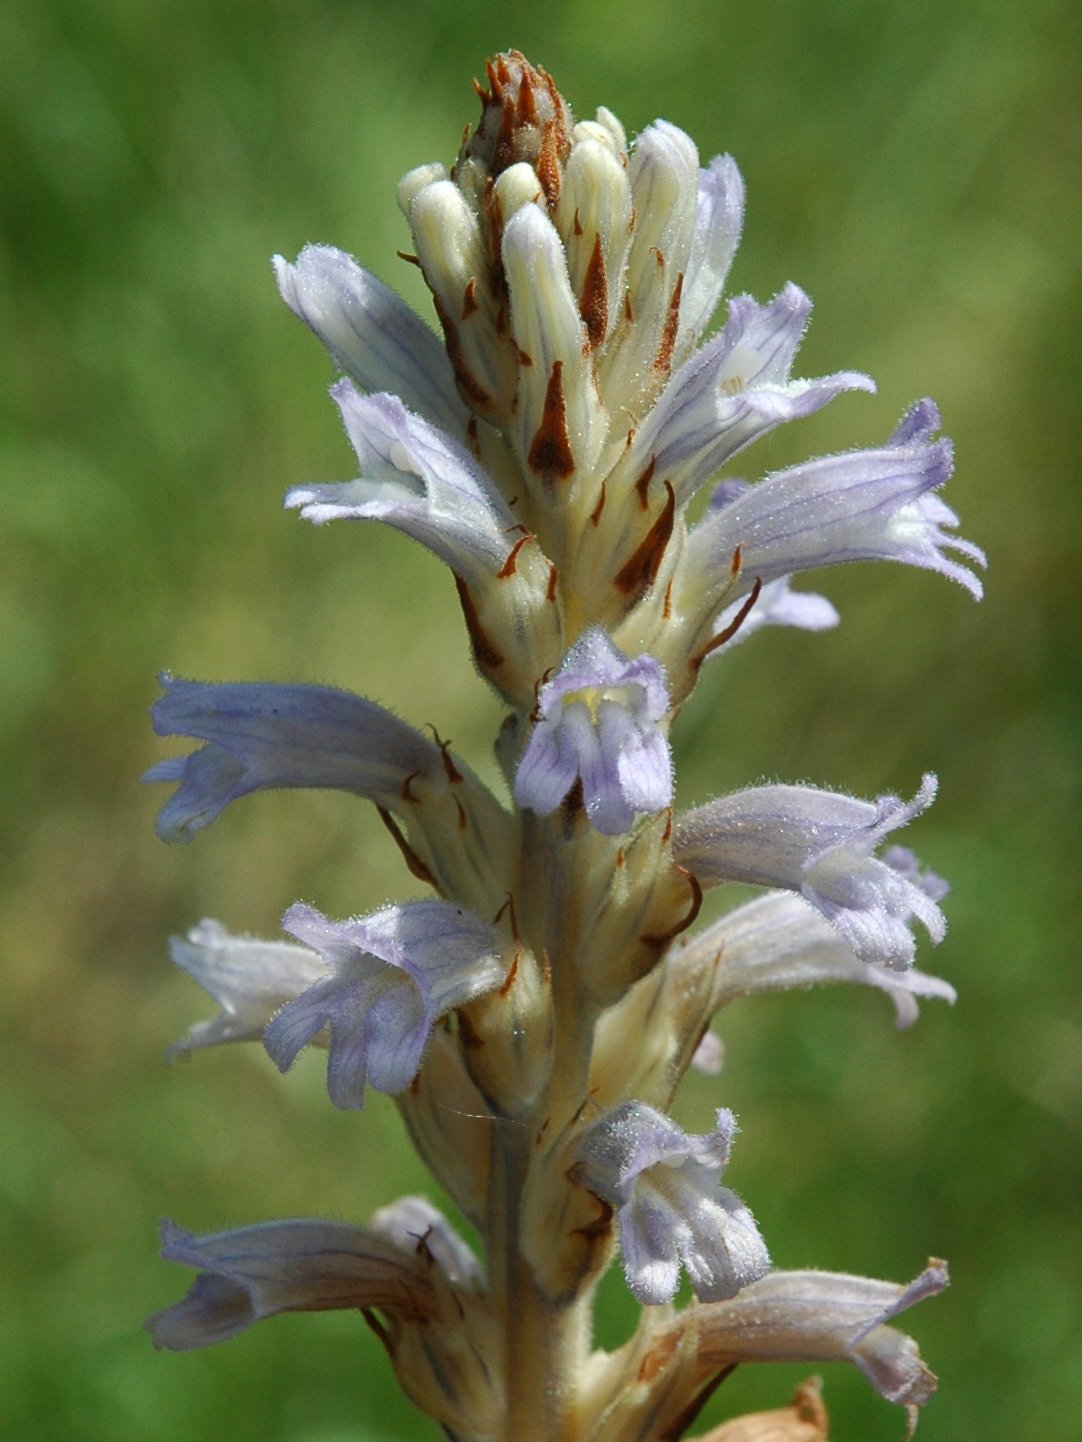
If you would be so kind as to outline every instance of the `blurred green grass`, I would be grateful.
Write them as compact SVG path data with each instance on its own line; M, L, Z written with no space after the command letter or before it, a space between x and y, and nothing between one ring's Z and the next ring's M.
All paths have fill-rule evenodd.
M766 635L708 673L676 739L685 802L765 776L911 794L925 768L940 772L941 798L910 839L954 884L948 941L923 963L959 986L955 1012L929 1005L912 1033L894 1033L881 997L832 993L768 999L726 1017L727 1072L689 1085L681 1114L699 1129L719 1102L743 1118L732 1181L755 1208L778 1262L911 1277L931 1250L952 1259L953 1290L909 1319L944 1384L922 1420L922 1439L1069 1436L1082 1396L1078 1228L1082 1055L1078 989L1078 191L1077 10L1064 3L761 0L757 5L552 0L529 20L501 5L331 3L9 0L0 17L0 314L9 358L0 406L0 710L5 985L0 1209L10 1333L0 1371L0 1413L12 1438L334 1442L432 1436L398 1400L377 1342L350 1316L282 1318L205 1355L155 1356L137 1324L189 1282L154 1255L159 1214L204 1231L268 1216L309 1213L363 1219L377 1203L422 1185L388 1106L345 1117L326 1106L316 1064L280 1082L260 1054L218 1052L166 1070L163 1048L207 1007L166 963L163 938L206 914L265 934L298 895L345 915L404 892L395 852L367 810L340 796L273 795L240 805L188 851L160 847L140 773L160 752L145 720L156 674L329 681L374 696L418 724L431 720L483 769L498 710L470 669L447 574L399 537L343 526L318 533L277 508L286 484L350 476L351 459L326 396L327 360L275 298L267 257L317 239L342 245L429 314L414 272L394 257L408 242L392 187L414 163L451 156L476 106L467 84L489 53L514 43L553 72L580 115L606 103L635 131L661 113L693 134L703 154L734 152L749 186L748 224L733 283L764 298L792 277L817 300L802 373L861 367L881 385L757 447L756 473L814 453L883 439L905 404L928 391L939 401L959 459L947 496L990 557L989 596L980 608L937 578L881 566L822 577L845 622L826 637ZM838 1438L898 1438L901 1419L844 1368L829 1368L827 1393ZM713 1410L776 1404L803 1369L744 1369L720 1392ZM604 1327L615 1335L627 1310L615 1284Z

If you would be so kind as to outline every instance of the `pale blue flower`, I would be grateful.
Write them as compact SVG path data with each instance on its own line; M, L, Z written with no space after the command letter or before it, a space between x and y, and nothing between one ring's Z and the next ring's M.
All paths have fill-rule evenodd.
M678 505L688 499L738 451L786 421L813 414L845 390L875 391L874 381L859 372L842 372L816 380L792 380L790 371L811 311L811 301L797 286L790 284L773 300L763 306L746 295L730 300L728 322L721 333L696 353L675 374L636 433L625 463L630 473L637 474L648 464L673 485Z
M266 1049L281 1071L289 1069L301 1049L327 1028L329 1034L328 1091L333 1104L346 1109L363 1107L365 1087L394 1095L404 1090L417 1074L432 1027L441 1015L499 986L507 974L496 933L487 922L444 901L419 901L390 906L364 917L334 922L310 906L295 903L283 916L283 928L325 959L334 974L312 986L278 1013L263 1033Z
M649 655L630 660L615 647L602 628L594 627L583 634L567 653L555 677L539 689L539 715L515 775L515 801L544 816L553 813L579 780L586 814L597 829L608 836L627 832L638 812L659 812L672 802L672 761L667 739L659 726L669 707L663 668Z
M777 473L737 494L730 483L718 488L715 505L690 536L689 555L697 566L726 570L739 547L743 591L757 578L765 583L780 576L834 564L864 560L889 560L936 571L959 583L979 599L983 586L971 570L945 553L953 551L982 567L986 561L982 551L970 542L947 533L958 525L957 517L935 492L952 474L951 443L932 439L939 426L939 413L930 399L913 406L883 447L821 458Z
M183 938L173 937L170 943L171 959L217 1001L222 1009L216 1018L194 1024L184 1038L170 1049L170 1056L226 1042L258 1039L277 1010L331 973L327 962L316 952L296 944L230 935L218 921L205 918Z
M716 800L682 815L674 834L674 859L693 873L704 888L727 880L790 889L799 893L835 925L861 960L902 970L912 963L914 952L911 918L919 919L935 943L942 939L946 925L935 899L944 893L939 878L920 875L908 852L880 860L872 854L883 838L928 807L935 796L936 778L927 774L912 803L887 794L871 802L808 787L777 785L752 788Z
M378 1308L398 1317L422 1318L435 1313L433 1288L423 1261L385 1237L339 1222L301 1219L267 1223L196 1237L168 1220L162 1223L162 1257L200 1269L200 1274L183 1300L151 1317L145 1324L158 1348L181 1351L203 1347L231 1338L255 1323L283 1312Z
M398 809L404 782L411 776L443 776L440 748L383 708L358 696L321 686L260 683L207 684L162 677L165 693L151 708L156 734L189 736L208 743L193 753L159 762L146 773L144 781L178 781L178 788L158 816L158 835L166 841L189 841L195 832L212 822L230 802L257 790L291 788L338 788Z
M655 1306L673 1299L683 1266L697 1297L706 1302L730 1297L769 1269L769 1256L751 1213L735 1194L717 1183L727 1163L736 1126L732 1113L724 1108L716 1113L716 1131L705 1135L687 1135L669 1118L645 1104L628 1101L590 1128L581 1138L574 1176L615 1210L626 1277L630 1290L642 1303Z
M802 897L788 892L772 892L734 909L680 947L672 964L684 975L705 968L715 969L715 979L709 1009L718 1010L740 997L776 990L801 989L821 983L846 982L870 986L886 993L894 1005L897 1027L910 1026L918 1017L918 997L934 997L954 1003L957 992L948 982L915 969L901 971L860 959L839 929L811 910Z
M700 1364L717 1367L747 1362L811 1362L841 1360L853 1362L884 1399L911 1408L924 1404L936 1389L936 1378L923 1363L912 1339L886 1324L903 1311L943 1290L949 1284L946 1263L933 1260L913 1282L904 1286L857 1276L815 1271L775 1271L750 1284L734 1298L704 1306L697 1313Z
M361 466L360 478L344 483L311 484L292 488L286 495L285 506L299 509L304 518L318 524L337 519L379 520L413 537L445 561L463 579L474 584L492 578L501 570L519 534L516 518L485 473L464 447L417 415L410 413L396 395L381 394L362 396L348 379L331 388Z
M468 413L458 396L452 368L441 340L401 298L342 251L326 246L308 245L293 265L276 255L273 262L280 292L287 305L308 325L330 351L337 365L366 392L394 392L410 410L455 435L464 432Z

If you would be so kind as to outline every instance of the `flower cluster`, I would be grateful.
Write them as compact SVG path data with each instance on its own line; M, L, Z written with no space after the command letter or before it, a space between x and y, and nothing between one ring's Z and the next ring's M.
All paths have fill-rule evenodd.
M327 347L343 376L331 389L359 464L355 480L294 487L285 502L309 521L383 521L430 548L452 571L477 667L508 707L497 745L508 796L496 797L449 748L363 698L312 685L166 683L152 714L157 732L202 742L195 752L157 764L148 779L177 783L158 826L165 840L187 840L242 795L269 788L336 787L376 803L423 895L339 921L298 902L282 918L289 941L240 938L208 919L172 947L174 958L219 1003L220 1015L193 1027L178 1049L257 1039L283 1071L306 1045L325 1047L330 1101L359 1109L371 1090L393 1096L423 1163L482 1239L479 1257L425 1198L384 1207L366 1227L297 1219L196 1238L167 1223L163 1254L201 1271L188 1297L149 1323L158 1345L203 1347L284 1309L359 1308L375 1318L405 1392L453 1438L627 1441L681 1436L711 1388L740 1361L850 1359L884 1397L914 1410L935 1387L912 1342L887 1323L947 1281L939 1262L906 1288L846 1275L774 1270L751 1210L721 1181L737 1126L720 1108L711 1133L687 1135L665 1113L688 1067L719 1069L712 1019L737 996L842 980L886 990L905 1026L922 995L954 999L949 984L914 970L914 921L938 943L946 885L886 838L932 803L936 780L926 775L912 802L888 795L869 801L798 785L756 785L674 817L670 729L705 663L768 624L819 630L839 620L827 599L792 587L795 574L850 560L889 559L938 571L978 596L980 556L938 494L952 467L933 403L918 401L882 445L813 460L748 483L718 478L730 459L773 429L874 383L855 371L802 380L791 375L811 303L793 284L765 305L739 295L707 340L742 228L743 184L730 157L702 164L690 138L660 120L630 144L610 111L577 123L549 76L513 51L490 62L480 121L450 169L430 164L406 175L397 193L442 330L442 342L395 294L339 250L316 246L275 264L281 297ZM589 1320L597 1281L617 1251L642 1316L633 1338L613 1354L591 1349ZM703 891L726 882L752 883L765 894L693 933ZM682 1271L694 1300L673 1310Z

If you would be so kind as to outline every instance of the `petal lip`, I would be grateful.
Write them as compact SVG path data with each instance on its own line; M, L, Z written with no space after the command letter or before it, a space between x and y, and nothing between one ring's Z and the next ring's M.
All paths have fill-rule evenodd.
M687 1271L693 1290L701 1302L730 1297L768 1271L770 1259L751 1212L733 1192L717 1184L727 1162L736 1126L731 1111L718 1110L713 1134L687 1135L667 1116L640 1102L628 1102L616 1108L581 1135L572 1176L615 1210L628 1288L645 1306L669 1303L676 1292L681 1266Z

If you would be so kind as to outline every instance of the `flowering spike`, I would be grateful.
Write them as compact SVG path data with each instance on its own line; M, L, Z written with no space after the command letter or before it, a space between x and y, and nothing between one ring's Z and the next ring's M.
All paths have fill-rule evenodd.
M933 776L908 804L891 794L870 802L804 785L757 785L675 815L671 728L708 658L772 625L823 631L839 621L828 598L791 588L798 573L850 560L885 559L940 572L979 597L982 557L940 496L953 462L932 401L919 401L882 445L828 456L745 482L722 469L756 440L874 382L857 371L793 377L812 302L792 283L767 302L731 297L710 337L744 221L744 183L730 156L706 161L679 128L658 120L631 142L610 110L577 121L549 74L514 50L488 61L478 126L465 134L453 163L421 164L396 191L443 339L343 251L316 245L274 265L283 301L324 343L343 375L331 389L360 468L355 480L293 485L285 501L308 521L378 520L424 545L451 569L476 666L508 710L495 749L510 799L499 800L448 747L366 700L328 687L166 682L153 725L203 744L147 773L177 784L158 821L163 838L185 841L241 795L269 788L334 787L373 800L414 880L437 895L338 921L301 902L284 914L290 942L234 936L209 919L172 944L173 959L216 1000L220 1014L191 1028L175 1052L258 1037L283 1072L306 1044L325 1047L330 1100L355 1110L371 1089L392 1095L415 1150L479 1237L476 1253L423 1195L378 1210L370 1229L296 1220L197 1238L167 1224L164 1253L201 1271L187 1298L150 1322L158 1346L201 1347L284 1310L359 1307L386 1347L406 1393L448 1437L651 1442L685 1435L703 1400L740 1361L847 1359L913 1420L936 1382L893 1317L947 1284L938 1262L907 1288L842 1274L774 1271L751 1210L721 1183L736 1126L724 1107L707 1134L686 1134L664 1113L689 1066L719 1076L725 1043L710 1027L735 998L843 980L884 991L907 1026L924 996L954 1001L950 983L912 969L915 921L940 941L946 884L888 837L932 802ZM590 1307L617 1235L629 1289L645 1308L633 1337L608 1356L589 1353ZM722 1425L716 1442L778 1426L807 1442L826 1436L817 1390L806 1404ZM769 889L696 930L704 890L728 880ZM684 1271L696 1302L672 1307Z

